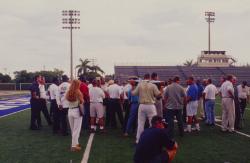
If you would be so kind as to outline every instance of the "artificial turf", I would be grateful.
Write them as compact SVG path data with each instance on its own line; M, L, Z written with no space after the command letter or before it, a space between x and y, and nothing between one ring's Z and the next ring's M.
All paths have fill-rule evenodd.
M235 134L222 133L218 127L208 127L202 124L200 132L196 132L189 134L185 134L183 138L176 136L176 139L179 145L178 152L175 159L172 163L223 163L227 162L234 163L245 163L250 162L250 139L246 137ZM134 138L126 138L122 137L121 132L116 130L116 131L111 130L109 133L100 135L95 135L94 141L92 147L89 163L110 163L108 162L117 163L132 163L132 159L134 151Z
M201 122L201 131L188 134L181 138L181 137L176 136L176 141L178 142L179 146L178 152L175 159L172 163L246 163L250 162L250 138L236 134L222 133L219 127L209 127L204 124L204 122ZM117 130L110 130L107 134L95 135L91 153L89 163L110 163L108 162L117 163L128 163L132 162L133 154L135 149L134 144L134 137L126 138L122 137L121 131ZM250 133L250 110L247 109L245 115L245 127L240 131L246 133ZM220 99L218 98L216 102L216 116L220 118L221 114L221 110Z
M71 135L67 136L53 135L51 127L47 126L44 119L43 122L43 126L42 130L32 131L28 129L29 125L30 113L30 109L16 114L6 117L0 119L0 163L78 163L82 160L83 150L78 153L70 152ZM80 142L84 150L89 135L85 132L83 132L80 138Z
M44 128L39 131L32 131L28 130L30 115L30 109L16 114L6 117L0 119L0 163L80 163L88 138L89 134L84 130L81 136L80 141L83 147L82 151L78 153L74 153L69 151L70 144L71 140L70 136L62 137L64 136L53 135L50 127L46 125L43 119ZM181 138L177 135L176 137L179 147L176 157L173 163L245 163L250 163L250 138L236 134L221 133L219 127L209 127L201 123L201 131L188 134ZM89 163L132 163L132 161L134 150L134 137L124 138L120 129L109 129L106 134L95 134L90 154ZM246 110L245 121L245 128L241 131L245 133L250 133L250 110ZM216 111L218 117L221 113L219 102L217 100Z

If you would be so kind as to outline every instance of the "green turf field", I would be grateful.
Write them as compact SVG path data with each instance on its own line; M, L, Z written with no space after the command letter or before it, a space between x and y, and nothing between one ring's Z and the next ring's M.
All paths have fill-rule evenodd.
M39 131L32 131L28 129L29 123L30 109L11 116L2 118L0 120L0 163L72 163L77 163L81 161L82 157L82 153L76 153L70 152L70 146L71 140L70 136L61 136L53 135L50 127L46 126L44 119L43 122L43 129ZM83 133L81 137L80 142L84 149L88 138L88 134Z
M45 122L43 119L44 128L40 131L32 131L28 130L29 123L30 109L16 114L6 117L0 119L0 163L80 163L83 156L84 149L87 143L89 135L86 131L83 131L80 140L83 147L82 151L78 153L69 152L71 140L70 136L62 137L64 136L53 135L50 127L46 126ZM177 155L173 163L223 163L227 162L234 163L246 163L250 162L250 138L236 134L221 133L219 127L208 127L201 123L201 131L197 133L186 134L183 138L176 137L179 147ZM133 143L134 139L133 137L127 138L122 137L122 132L118 129L116 130L108 130L108 133L104 134L95 134L91 150L90 152L89 163L131 163L133 155L134 149ZM241 131L250 134L250 110L246 110L245 128ZM220 111L220 105L218 104L216 109L218 115Z

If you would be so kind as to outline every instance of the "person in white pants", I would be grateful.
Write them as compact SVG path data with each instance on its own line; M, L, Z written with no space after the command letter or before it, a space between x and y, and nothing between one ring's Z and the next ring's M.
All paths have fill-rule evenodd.
M196 130L199 131L200 131L200 126L197 118L198 100L198 88L196 84L194 83L194 79L193 77L189 77L187 82L188 82L189 87L187 93L187 103L186 110L188 119L187 132L191 132L191 128L193 121L195 124Z
M235 113L234 95L235 91L234 93L233 83L234 77L233 75L228 75L226 80L221 86L220 91L222 99L222 126L221 131L226 132L227 130L230 132L234 132Z
M147 118L149 119L150 125L151 127L151 120L153 116L157 115L156 109L154 103L155 105L155 98L161 96L161 92L160 92L155 84L150 83L150 76L149 74L145 74L144 79L132 92L133 95L138 95L139 97L139 103L140 103L138 111L138 126L136 138L136 143L138 143L142 132L144 131L144 127L146 119Z
M81 130L82 121L82 117L83 113L82 114L83 102L83 96L79 89L80 87L80 81L78 80L73 80L68 91L66 95L66 97L69 102L68 118L71 130L72 140L71 151L80 151L81 149L81 147L79 143L79 138Z

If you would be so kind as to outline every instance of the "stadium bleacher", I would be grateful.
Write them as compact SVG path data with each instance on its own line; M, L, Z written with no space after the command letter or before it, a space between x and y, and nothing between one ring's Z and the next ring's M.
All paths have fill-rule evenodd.
M137 76L141 78L143 78L144 74L146 73L150 73L154 72L158 73L159 79L165 81L174 76L178 75L180 78L182 82L180 83L184 84L188 76L192 76L196 78L197 79L205 79L210 78L213 80L214 84L219 85L220 81L220 79L223 75L230 74L234 75L236 76L239 83L243 81L247 81L250 85L250 67L205 67L189 66L191 67L183 66L115 66L115 77L121 82L125 81L127 80L129 76Z

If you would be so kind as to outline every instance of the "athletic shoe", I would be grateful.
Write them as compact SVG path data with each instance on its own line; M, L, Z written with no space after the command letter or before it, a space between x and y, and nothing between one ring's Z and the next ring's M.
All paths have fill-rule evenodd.
M200 126L198 122L196 125L196 131L200 131Z
M75 147L71 147L71 151L74 152L79 152L81 149L82 148L77 146Z
M184 129L185 132L187 132L191 133L192 130L191 125L187 125L187 128Z
M226 129L222 129L220 130L222 133L226 133L228 131Z
M191 131L196 131L196 127L191 127Z

